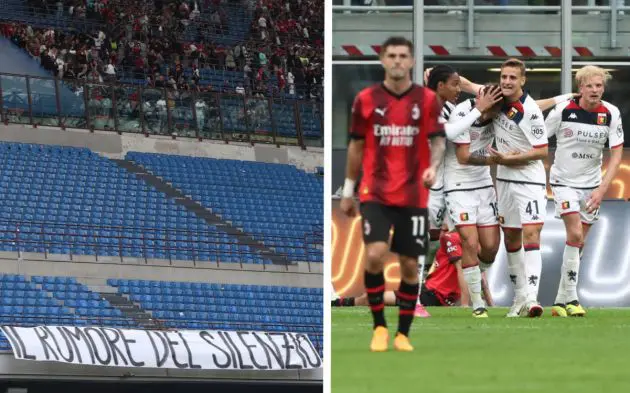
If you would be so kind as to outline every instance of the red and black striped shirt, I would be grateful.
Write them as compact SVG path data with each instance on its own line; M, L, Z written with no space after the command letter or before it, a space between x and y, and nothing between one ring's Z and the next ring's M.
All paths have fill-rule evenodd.
M422 174L430 165L430 150L429 137L445 136L443 125L438 120L442 107L434 92L427 88L414 84L403 94L398 95L390 91L382 83L364 89L356 96L352 110L352 122L350 134L353 139L365 139L363 159L362 163L363 175L359 190L360 202L376 202L391 206L427 208L429 190L422 184Z

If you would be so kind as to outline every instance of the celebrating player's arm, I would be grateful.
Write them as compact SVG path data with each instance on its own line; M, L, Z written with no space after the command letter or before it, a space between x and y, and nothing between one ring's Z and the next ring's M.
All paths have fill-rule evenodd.
M473 152L470 151L471 138L469 132L464 132L456 137L448 139L455 145L455 152L458 163L462 165L483 166L488 166L496 163L493 157L487 154L485 149L478 150ZM479 99L465 101L459 104L453 111L453 121L459 123L470 111L473 105L473 101L476 103ZM500 109L500 102L484 112L477 123L480 127L487 126L491 127L492 118L497 114ZM489 94L489 91L496 89L500 92L499 86L492 86L488 85L480 92L480 96L483 94Z
M531 149L523 151L500 152L498 149L489 148L492 159L496 164L511 167L521 167L535 161L544 160L548 155L548 148L547 133L543 115L541 110L535 106L530 108L529 113L524 114L518 125L528 141L532 145Z
M483 87L484 86L472 82L463 76L459 75L460 81L460 85L461 91L465 92L469 94L477 96ZM424 72L424 82L427 86L429 77L433 68L427 68Z
M487 90L481 89L482 85L471 84L471 82L460 76L459 77L466 82L461 82L461 90L465 92L473 94L477 97L474 108L456 122L450 122L444 125L444 129L447 139L451 140L457 138L463 133L467 131L470 126L482 116L482 114L488 111L498 103L502 101L502 97L500 89L493 89ZM425 83L427 85L429 76L433 68L430 68L425 71L424 77Z
M535 106L529 108L528 113L522 114L522 119L518 122L518 126L521 130L532 147L531 149L523 151L501 152L497 149L489 148L491 155L496 164L508 167L521 167L535 161L544 160L548 155L548 150L547 133L543 115L541 110Z
M567 94L560 95L550 98L544 99L540 99L535 101L536 103L543 112L548 110L562 103L564 103L579 95L579 93L569 93Z
M549 98L536 100L536 103L542 111L546 111L552 108L556 105L570 100L578 95L578 93L568 93ZM471 81L459 74L461 92L462 91L472 95L477 96L482 92L484 85L478 84ZM427 68L424 73L424 80L426 85L429 76L433 68ZM483 112L485 111L481 110L479 111Z

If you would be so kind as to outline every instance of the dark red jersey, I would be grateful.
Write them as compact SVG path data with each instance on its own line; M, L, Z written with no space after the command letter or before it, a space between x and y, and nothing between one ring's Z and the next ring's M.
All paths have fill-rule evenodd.
M388 90L382 83L362 90L355 99L352 110L352 123L350 131L351 137L357 139L365 139L365 143L362 163L363 175L359 190L361 202L371 201L391 206L427 208L428 191L423 185L422 174L430 165L430 148L429 137L445 135L443 127L438 121L442 106L434 92L421 86L414 84L403 94L397 95Z
M461 292L457 275L457 270L453 263L461 259L462 255L462 250L460 237L457 232L449 232L441 235L440 240L440 247L436 253L435 270L427 277L425 285L428 289L434 291L441 303L445 305L452 305L461 298Z

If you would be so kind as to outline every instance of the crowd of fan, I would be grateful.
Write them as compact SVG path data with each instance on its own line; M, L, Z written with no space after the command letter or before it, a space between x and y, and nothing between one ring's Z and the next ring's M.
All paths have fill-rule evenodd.
M324 17L323 2L315 0L201 0L193 1L171 0L27 0L29 13L45 12L52 20L65 21L73 28L64 30L6 22L0 24L0 32L39 61L44 68L59 78L67 80L85 80L90 83L113 82L130 78L143 80L148 86L181 90L234 92L268 96L282 96L308 98L321 98L323 88L323 35ZM217 38L231 30L225 11L226 7L242 7L251 22L250 33L245 41L232 45L222 45ZM211 85L209 80L204 82L203 68L232 71L243 74L242 83L225 80L224 85ZM184 33L192 29L196 37L192 42L183 40Z

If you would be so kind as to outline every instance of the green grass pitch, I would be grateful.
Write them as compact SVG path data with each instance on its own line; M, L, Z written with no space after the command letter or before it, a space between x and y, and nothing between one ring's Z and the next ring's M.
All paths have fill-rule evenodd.
M551 318L549 306L541 319L505 318L506 308L492 308L488 319L474 319L468 310L460 308L429 308L432 318L415 318L410 337L416 351L409 353L400 353L393 350L392 343L397 324L397 308L389 307L386 313L390 334L390 350L385 353L370 353L369 348L373 322L366 307L332 308L332 393L409 393L474 392L519 393L536 392L571 393L630 392L630 309L588 309L585 318Z

